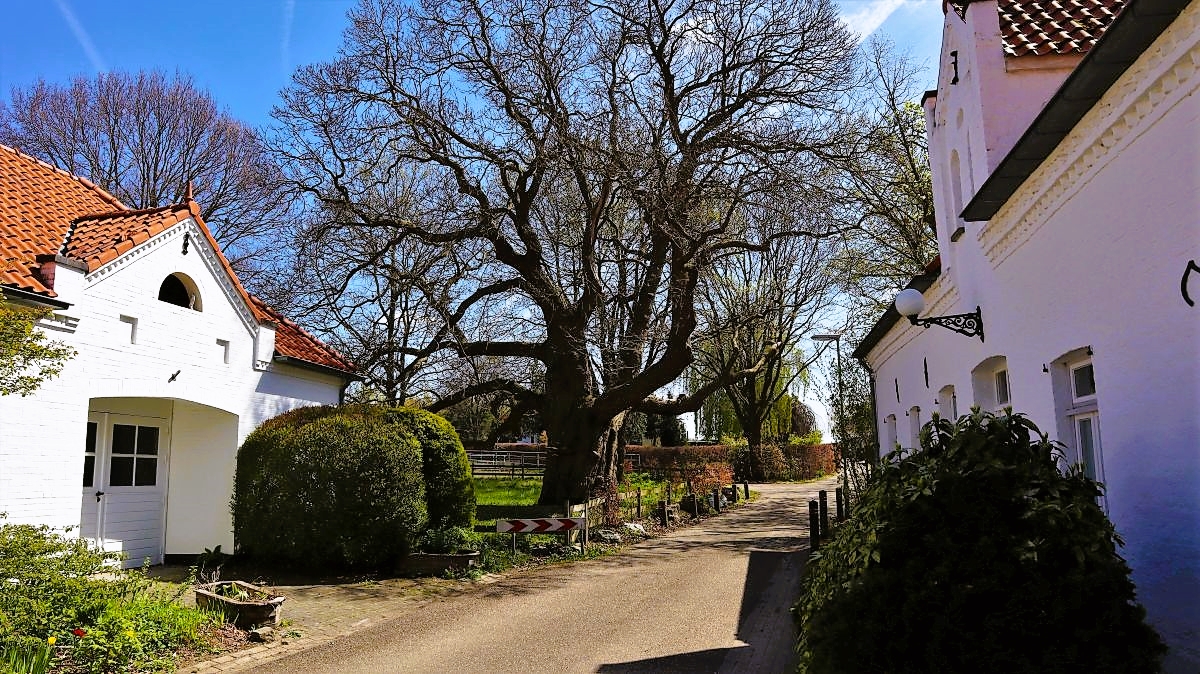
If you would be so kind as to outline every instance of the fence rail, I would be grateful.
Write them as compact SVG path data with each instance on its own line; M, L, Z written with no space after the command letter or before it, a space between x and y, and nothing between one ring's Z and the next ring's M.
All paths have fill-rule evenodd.
M547 452L543 450L525 451L481 450L466 450L473 474L479 476L483 475L518 477L536 476L544 474L547 456ZM641 457L635 453L628 453L625 458L637 469L641 466Z

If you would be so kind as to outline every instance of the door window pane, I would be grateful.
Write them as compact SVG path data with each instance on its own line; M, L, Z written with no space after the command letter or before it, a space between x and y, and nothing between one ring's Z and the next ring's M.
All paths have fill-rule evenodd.
M136 426L120 424L113 424L113 434L112 453L117 454L133 454L135 450Z
M94 455L85 456L83 483L83 487L92 487L94 478L95 459Z
M1092 479L1096 479L1095 452L1095 447L1093 431L1093 420L1089 417L1077 418L1077 424L1081 461L1084 467L1085 474Z
M85 451L90 454L94 454L96 450L97 432L98 426L96 422L88 422L87 425L86 440Z
M121 457L113 455L110 462L109 481L109 486L133 486L134 458L130 456Z
M1075 394L1076 399L1095 395L1096 391L1093 366L1090 363L1072 370L1072 374Z
M157 468L157 459L153 458L138 458L136 461L136 470L134 486L151 486L155 485Z
M156 455L158 451L158 441L159 429L155 427L138 426L137 431L137 453L140 455Z

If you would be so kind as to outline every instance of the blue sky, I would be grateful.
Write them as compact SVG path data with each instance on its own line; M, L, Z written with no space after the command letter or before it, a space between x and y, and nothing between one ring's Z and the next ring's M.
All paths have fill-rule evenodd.
M346 11L356 0L210 0L204 3L173 0L0 0L8 29L0 45L0 100L8 101L12 86L24 87L40 78L63 84L78 75L93 76L97 71L156 69L188 73L237 119L257 127L268 123L271 108L296 66L333 59L340 42ZM867 34L878 31L930 64L925 88L932 88L942 17L938 0L839 0L845 17L855 31Z

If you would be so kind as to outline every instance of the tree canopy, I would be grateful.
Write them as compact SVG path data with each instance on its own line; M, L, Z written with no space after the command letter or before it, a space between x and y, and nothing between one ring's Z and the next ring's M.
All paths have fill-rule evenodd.
M693 409L713 390L762 366L763 357L721 375L695 393L667 402L653 396L695 361L693 337L702 324L695 305L697 288L719 260L793 237L826 236L832 229L791 212L816 197L811 177L844 154L854 127L842 109L856 84L856 45L829 0L752 0L679 4L657 0L566 3L549 0L429 0L418 5L384 0L366 0L352 12L339 59L299 70L275 115L281 126L273 140L293 186L325 214L316 228L382 233L394 244L414 244L447 263L428 310L441 322L402 352L415 359L446 351L469 362L483 357L538 364L540 383L521 376L532 368L520 365L471 380L431 405L439 410L471 397L504 391L519 409L537 410L558 453L550 458L541 501L551 503L582 496L588 485L615 475L618 428L629 410L672 414ZM416 184L402 205L386 196L388 185ZM355 268L377 267L387 248L360 256Z

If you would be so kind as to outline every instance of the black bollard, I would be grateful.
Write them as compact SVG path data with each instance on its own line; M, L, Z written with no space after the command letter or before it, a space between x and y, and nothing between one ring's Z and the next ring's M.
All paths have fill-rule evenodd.
M842 488L838 487L835 491L836 501L836 519L839 523L845 520L845 511L844 496Z
M720 502L721 496L720 491L720 487L713 487L714 508L715 512L719 514L721 511L721 506Z
M827 490L819 490L819 512L821 529L820 534L822 538L828 538L830 531L828 508Z
M810 551L815 551L819 549L820 541L820 535L819 506L817 500L809 500L809 507L810 546Z
M743 482L744 493L744 497L748 500L750 496L750 492L748 484L748 480Z

